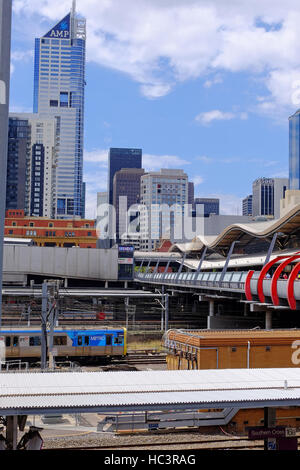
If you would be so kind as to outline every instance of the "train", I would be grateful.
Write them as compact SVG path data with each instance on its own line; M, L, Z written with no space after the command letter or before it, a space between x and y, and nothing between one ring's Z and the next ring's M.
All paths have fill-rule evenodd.
M71 361L76 360L78 361L85 360L89 362L107 362L114 358L124 358L127 354L127 332L126 328L83 328L66 328L55 328L53 338L53 351L56 361L65 360ZM39 361L41 357L41 329L24 328L20 329L14 328L10 329L2 329L0 332L0 344L5 345L5 361L20 360L27 362Z

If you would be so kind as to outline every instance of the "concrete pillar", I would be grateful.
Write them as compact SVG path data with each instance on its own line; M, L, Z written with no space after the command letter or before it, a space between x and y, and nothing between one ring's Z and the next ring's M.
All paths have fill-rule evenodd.
M270 310L266 310L265 315L265 329L267 330L271 330L272 328L272 311Z
M105 289L108 289L108 281L105 281Z
M64 287L67 288L68 288L68 280L66 277L64 280Z
M209 300L209 315L207 319L207 329L211 329L211 324L210 320L214 315L214 300Z
M128 289L128 281L125 281L124 284L124 288L127 289Z
M214 300L209 300L209 316L214 316L215 312L214 311Z
M5 419L7 419L6 428L6 436L7 446L8 450L15 450L17 449L18 431L18 417L16 416L9 416Z

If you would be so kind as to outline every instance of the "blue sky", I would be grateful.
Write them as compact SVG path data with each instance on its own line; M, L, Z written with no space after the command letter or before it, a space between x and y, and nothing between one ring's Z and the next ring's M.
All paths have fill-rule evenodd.
M241 198L251 193L252 183L257 177L288 176L288 117L299 108L300 74L298 28L300 17L300 6L297 0L288 0L284 3L277 0L223 0L101 0L77 0L77 10L87 18L88 32L84 176L87 183L87 215L94 218L96 207L96 193L107 188L107 154L109 147L135 147L143 149L145 170L173 167L184 169L195 184L196 196L220 196L222 213L241 213ZM71 9L71 0L13 0L14 13L13 18L11 96L11 111L32 111L34 38L42 35Z

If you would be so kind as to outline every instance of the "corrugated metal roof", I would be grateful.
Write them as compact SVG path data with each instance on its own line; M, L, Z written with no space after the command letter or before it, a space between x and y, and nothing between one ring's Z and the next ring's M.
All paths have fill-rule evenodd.
M184 409L194 405L201 406L212 404L216 406L232 406L248 408L255 402L262 406L267 406L273 401L300 402L300 369L227 369L219 370L123 372L73 373L0 374L0 414L17 414L23 411L37 413L42 410L46 413L55 410L62 410L70 412L79 408L88 412L104 409L125 411L131 409L146 409L151 407L166 408L170 409L178 407Z

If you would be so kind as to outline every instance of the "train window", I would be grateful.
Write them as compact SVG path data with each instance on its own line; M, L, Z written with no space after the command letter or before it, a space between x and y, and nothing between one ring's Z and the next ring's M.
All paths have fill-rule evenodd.
M78 339L78 346L82 346L82 336L79 336Z
M35 337L30 337L29 340L29 346L40 346L41 344L41 337L37 336L33 336Z
M114 344L122 344L123 342L123 336L117 336L119 337L115 337L114 340Z
M13 336L13 347L18 347L19 343L19 339L16 335L14 338Z
M5 342L6 340L6 347L10 347L11 345L11 337L9 336L7 336Z
M54 336L53 344L56 346L63 346L67 345L67 337L65 336Z
M84 345L87 346L89 345L89 336L85 336L84 339Z
M112 335L106 335L106 346L111 346L112 344Z

